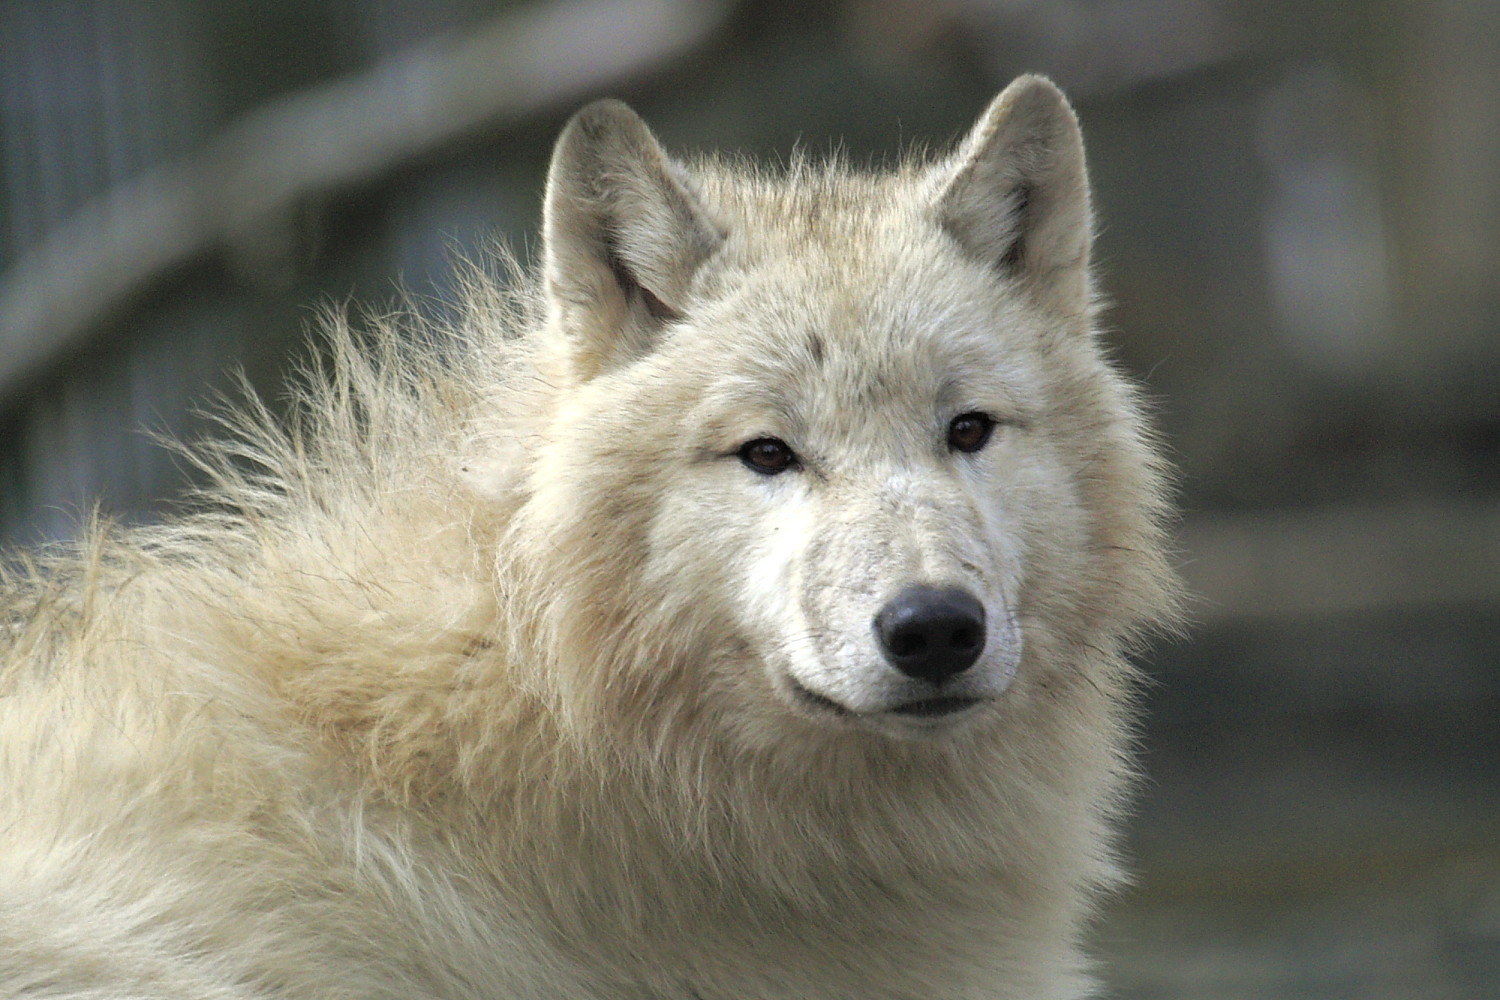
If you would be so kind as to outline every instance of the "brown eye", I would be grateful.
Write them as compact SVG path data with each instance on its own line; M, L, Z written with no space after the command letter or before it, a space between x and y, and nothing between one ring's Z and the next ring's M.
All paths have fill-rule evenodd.
M762 438L745 443L737 453L744 464L756 472L768 475L775 475L792 467L796 462L796 456L786 443L777 438Z
M968 453L976 452L985 446L996 422L986 414L979 412L969 412L957 416L950 422L947 439L949 447L958 451Z

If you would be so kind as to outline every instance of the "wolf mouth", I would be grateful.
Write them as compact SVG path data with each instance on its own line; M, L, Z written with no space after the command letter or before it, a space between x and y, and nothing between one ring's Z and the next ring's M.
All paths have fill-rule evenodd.
M832 699L809 690L792 677L787 677L789 685L794 695L804 706L842 716L849 716L854 713L843 705Z
M904 703L889 710L891 714L922 718L935 718L955 714L978 704L981 699L970 697L950 697L926 699Z
M906 702L887 710L889 714L913 718L940 718L959 713L980 703L983 699L973 697L941 696ZM831 698L809 690L793 678L787 677L788 683L796 699L809 708L847 717L859 714Z

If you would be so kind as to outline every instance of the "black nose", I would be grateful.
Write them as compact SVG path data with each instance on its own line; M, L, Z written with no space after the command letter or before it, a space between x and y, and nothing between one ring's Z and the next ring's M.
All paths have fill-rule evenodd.
M874 629L886 659L904 674L934 683L940 683L966 670L977 660L985 645L985 611L978 599L963 589L914 586L901 591L881 609L874 621Z

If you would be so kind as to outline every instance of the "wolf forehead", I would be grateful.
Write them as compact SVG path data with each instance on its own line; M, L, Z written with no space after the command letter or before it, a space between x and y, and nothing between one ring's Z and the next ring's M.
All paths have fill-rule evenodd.
M896 175L852 176L838 163L796 165L784 175L749 174L718 162L691 165L690 181L702 204L723 224L724 240L713 257L704 262L680 301L681 315L659 333L655 358L642 359L643 369L663 381L686 379L701 393L697 416L711 421L720 414L764 414L765 429L792 432L860 423L873 433L888 420L926 425L975 408L1020 424L1039 408L1032 359L1036 345L1034 323L1010 287L964 255L925 201L916 165Z
M935 166L912 158L891 172L856 172L837 156L824 162L800 158L782 172L716 159L698 159L677 167L678 175L720 234L720 243L696 270L687 294L698 301L732 297L739 309L732 317L793 330L805 326L813 361L822 361L819 335L852 332L865 338L945 329L956 334L983 316L989 333L997 332L993 320L1007 318L1013 296L994 270L971 258L944 225L930 175Z
M1033 367L1026 360L1061 335L1087 341L1092 320L1087 261L1091 219L1078 123L1060 93L1046 81L1029 77L1005 91L953 153L926 161L908 158L891 171L854 171L844 163L797 157L781 171L711 157L685 163L669 158L639 116L619 101L599 101L579 112L560 136L549 175L544 222L545 273L563 365L575 384L646 362L654 356L712 353L701 365L742 383L768 383L793 394L801 376L816 378L819 394L867 404L904 397L929 409L939 399L1016 411L1025 388L1006 377Z
M1022 333L1027 323L999 318L1006 303L983 296L951 296L933 283L913 288L899 272L864 277L836 264L790 269L775 265L742 275L722 297L688 297L683 318L662 331L656 348L619 375L648 387L683 386L691 399L677 398L686 424L721 427L728 437L751 431L860 438L907 427L925 437L960 413L979 409L1007 423L1026 424L1039 412L1044 398L1031 337Z
M855 437L884 434L899 425L927 431L966 411L981 410L1006 423L1027 424L1042 407L1039 379L1024 349L1008 350L1005 339L986 335L979 322L941 310L893 309L886 315L862 302L846 310L814 308L802 314L795 299L784 308L758 312L754 305L734 319L686 320L653 357L642 361L640 371L662 382L682 381L692 385L696 400L685 416L692 422L726 421L728 430L748 418L767 431L842 430Z
M912 224L920 216L932 216L931 207L923 197L923 171L929 165L912 155L891 171L856 170L839 154L820 160L799 152L784 170L711 155L698 157L677 166L679 174L723 225L729 253L741 248L750 256L796 255L816 262L858 267L877 263L868 251L909 249L913 236ZM865 254L849 256L850 249L864 248Z

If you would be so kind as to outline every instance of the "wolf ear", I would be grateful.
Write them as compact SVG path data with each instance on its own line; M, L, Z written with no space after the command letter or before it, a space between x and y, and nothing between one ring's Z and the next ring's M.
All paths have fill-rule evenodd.
M544 208L544 274L552 308L566 335L575 375L583 381L604 370L613 362L646 352L661 325L682 315L692 275L723 239L678 168L669 160L642 120L622 102L602 99L578 111L560 134L549 169Z
M1071 313L1086 307L1089 295L1088 265L1091 241L1091 208L1082 141L1077 119L1060 89L1043 77L1022 75L995 98L950 160L936 168L941 186L936 202L940 223L971 254L1032 289L1045 303Z

